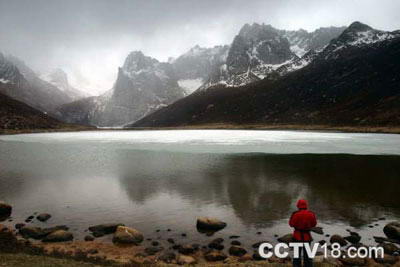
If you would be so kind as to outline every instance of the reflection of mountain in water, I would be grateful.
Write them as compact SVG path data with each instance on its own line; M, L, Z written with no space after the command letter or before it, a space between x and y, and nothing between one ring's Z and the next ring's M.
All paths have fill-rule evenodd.
M399 216L400 212L398 205L400 197L396 191L400 184L400 157L392 156L324 155L254 155L188 154L182 153L122 151L120 155L120 182L132 201L141 203L161 193L167 193L172 196L177 195L197 206L212 204L219 206L230 205L243 223L251 225L272 223L277 220L287 218L294 206L295 201L301 197L308 199L313 209L321 220L329 221L344 220L354 226L364 224L386 212L392 212Z

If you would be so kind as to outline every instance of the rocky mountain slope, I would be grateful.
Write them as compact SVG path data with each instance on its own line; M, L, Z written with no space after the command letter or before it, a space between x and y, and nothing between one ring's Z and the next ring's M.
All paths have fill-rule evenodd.
M53 114L57 107L61 105L72 101L74 99L69 94L61 90L55 86L39 78L38 75L23 62L17 58L12 56L7 57L0 53L0 82L4 84L8 84L13 86L4 86L0 92L15 99L23 102L33 107L49 114Z
M201 86L201 90L217 84L224 84L228 86L239 86L251 83L266 78L274 79L277 73L276 70L286 64L286 69L284 73L304 67L309 61L310 53L321 50L333 39L340 35L345 28L343 27L336 27L320 28L311 33L304 30L292 31L279 30L269 25L253 23L244 25L232 42L225 62L216 68L209 74L209 78L207 82ZM304 59L303 57L308 53Z
M321 50L333 39L339 36L347 27L321 27L312 32L307 31L302 29L295 31L278 30L285 38L287 38L290 44L290 50L294 53L299 57L301 57L311 50L317 51Z
M58 129L66 127L72 127L72 125L67 125L53 118L46 115L42 112L31 107L22 102L16 100L10 97L0 93L0 133L10 131L26 130L49 129ZM4 83L0 83L0 91L10 91L15 89L15 85Z
M129 54L121 68L119 68L117 79L111 91L99 97L94 97L65 105L60 107L58 110L64 120L77 123L87 123L98 126L121 126L129 122L135 121L155 110L159 108L167 105L184 96L184 90L178 85L178 78L175 73L173 66L169 63L160 62L153 58L146 56L141 52L136 51Z
M256 123L273 125L278 124L315 125L354 125L358 126L367 125L375 126L382 125L388 126L400 124L400 31L388 32L376 30L362 23L356 22L345 29L342 34L333 40L320 52L313 52L308 55L310 59L309 64L297 70L288 73L275 79L267 79L234 89L220 85L202 91L198 91L180 100L169 106L157 111L129 126L140 127L156 127L194 125L213 123L246 124ZM285 49L281 56L269 58L270 62L279 63L292 55Z
M178 82L181 87L185 89L186 93L191 93L200 87L208 79L210 74L216 71L222 65L226 62L227 54L228 56L229 47L228 45L222 46L217 46L210 48L204 48L197 45L171 62L172 65L178 78Z
M77 89L70 85L69 81L68 76L62 69L57 68L50 72L46 74L40 76L41 79L53 85L68 95L73 101L87 97L89 97L89 95Z
M310 33L303 30L295 31L285 31L276 29L269 25L259 24L245 24L230 46L217 46L210 48L204 48L196 46L177 58L166 63L161 63L156 60L145 56L140 52L135 52L129 55L123 66L119 71L117 80L111 92L100 98L90 98L62 106L59 110L62 119L69 122L84 123L100 126L119 126L137 120L150 113L198 89L203 90L218 84L223 84L227 86L235 86L247 84L266 78L273 79L305 66L313 60L318 50L322 49L332 39L338 36L345 28L322 28ZM298 54L300 49L305 52L300 58Z

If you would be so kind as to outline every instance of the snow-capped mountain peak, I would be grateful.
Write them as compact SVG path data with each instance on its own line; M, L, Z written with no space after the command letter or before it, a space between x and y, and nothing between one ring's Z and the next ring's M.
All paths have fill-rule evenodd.
M127 57L122 67L122 68L125 72L132 73L137 72L143 70L147 70L153 68L155 64L159 63L156 59L146 56L140 51L132 51Z
M367 45L387 40L395 38L400 36L400 32L389 32L385 31L377 30L367 25L357 21L351 24L338 38L332 40L326 50L330 53L336 52L346 47L351 46L360 46Z
M18 68L11 62L0 52L0 82L4 84L8 83L12 84L16 84L20 82L23 78L23 76L20 72Z

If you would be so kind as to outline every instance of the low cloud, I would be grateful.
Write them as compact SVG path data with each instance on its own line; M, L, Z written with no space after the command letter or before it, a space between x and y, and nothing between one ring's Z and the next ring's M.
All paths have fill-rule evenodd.
M391 30L400 28L397 14L400 9L400 0L355 0L351 1L343 0L330 1L326 0L277 0L273 1L259 0L250 1L228 0L168 0L135 1L121 0L112 1L102 0L72 0L68 1L58 0L0 0L0 51L13 54L21 58L36 70L44 72L57 67L64 69L70 74L73 84L93 94L98 94L111 88L116 77L117 69L130 51L138 50L165 62L170 56L175 57L197 44L204 46L211 46L230 43L234 36L243 24L255 22L270 24L278 28L287 29L297 29L302 28L310 30L323 26L338 26L347 25L356 19L380 29Z

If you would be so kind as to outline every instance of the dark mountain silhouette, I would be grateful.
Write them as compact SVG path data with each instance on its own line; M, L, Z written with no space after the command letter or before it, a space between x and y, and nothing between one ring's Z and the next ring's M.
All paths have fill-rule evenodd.
M60 129L69 127L73 129L74 125L69 125L61 122L47 115L40 111L29 106L24 103L14 99L1 93L0 94L0 133L3 132L23 130L54 129ZM5 90L13 90L16 88L11 85L0 83L0 91Z

